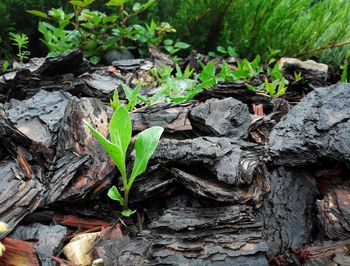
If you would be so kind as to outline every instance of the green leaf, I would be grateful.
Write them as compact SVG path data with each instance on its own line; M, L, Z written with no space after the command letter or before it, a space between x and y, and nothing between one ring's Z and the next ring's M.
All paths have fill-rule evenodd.
M8 60L4 60L2 66L3 71L6 71L8 69L9 65L9 61Z
M218 52L225 54L227 53L227 50L222 46L218 46L217 49Z
M156 149L158 145L159 140L164 130L162 127L155 126L147 129L142 132L138 134L135 144L135 161L130 178L128 184L128 188L130 189L136 177L141 174L145 172L149 160L153 154Z
M104 148L105 150L111 157L117 166L122 175L126 176L125 158L125 154L123 154L123 151L116 145L107 140L105 137L89 124L88 122L84 120L83 122L91 132L93 136L97 138L97 139L101 144Z
M227 48L227 52L229 56L234 57L238 55L236 49L234 47L230 46Z
M203 69L199 76L199 77L202 82L206 82L210 80L211 81L208 86L210 87L216 85L216 81L215 76L216 68L215 64L211 63L208 63Z
M134 12L136 12L140 10L141 10L142 6L140 3L136 3L132 6L134 7L132 8Z
M131 140L132 129L131 120L129 114L127 110L124 106L120 105L117 109L112 116L109 127L111 141L121 152L124 157L125 157L126 152Z
M128 98L128 103L126 107L127 110L129 111L134 108L137 102L137 100L139 96L141 88L141 83L139 83L133 90L130 98Z
M82 1L75 1L73 0L68 2L71 4L79 7L84 7L85 5L86 4Z
M89 61L93 64L95 65L100 62L101 58L98 56L93 56L89 58Z
M107 195L113 200L117 201L122 205L120 206L125 206L125 202L124 199L118 190L116 186L112 186L108 191L108 194Z
M186 49L190 47L191 46L187 43L183 42L176 42L174 46L181 49Z
M122 5L128 1L126 0L111 0L105 5L110 6L117 6L117 7Z
M26 12L34 15L37 16L44 18L46 18L46 19L50 17L45 13L41 11L37 10L26 10Z
M72 0L68 2L71 4L79 7L86 7L88 6L96 0L86 0L82 1L76 0Z
M122 215L126 217L130 217L132 214L136 213L136 210L132 210L128 209L123 211L122 210Z
M123 90L125 94L125 98L129 101L132 97L133 90L128 86L126 84L122 83L121 85Z
M174 41L170 39L166 39L165 41L164 39L164 45L169 46L173 45Z
M116 111L119 106L120 106L119 97L118 91L119 90L115 89L112 99L110 99L110 104L114 111Z
M247 83L245 83L246 86L248 90L253 91L255 91L255 87Z

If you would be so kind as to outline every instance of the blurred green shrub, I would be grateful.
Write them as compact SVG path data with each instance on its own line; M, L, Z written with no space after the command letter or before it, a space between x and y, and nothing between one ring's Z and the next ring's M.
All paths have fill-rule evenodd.
M0 23L0 58L13 58L17 52L11 45L11 41L9 38L9 33L14 31L26 33L31 41L29 48L33 51L32 56L44 55L46 53L40 53L40 49L37 49L39 44L39 34L37 30L37 26L38 20L31 15L26 12L27 9L38 9L47 10L51 7L56 6L60 6L67 7L68 4L67 0L0 0L0 14L1 18Z
M149 0L144 3L126 0L109 0L105 5L112 9L107 13L91 9L91 5L96 0L76 0L74 1L69 1L73 8L74 12L69 13L60 8L52 8L47 13L37 10L27 10L27 12L45 19L39 23L39 30L43 36L42 40L48 49L50 56L56 56L72 49L79 48L83 51L85 56L94 64L98 63L101 59L105 51L112 49L131 49L140 48L140 46L150 45L157 46L162 42L166 34L176 30L167 22L157 23L152 20L150 24L145 23L133 24L132 20L152 5L158 0Z
M199 50L206 53L211 51L215 51L217 46L227 47L230 43L241 56L253 59L258 53L266 60L269 56L270 51L279 50L281 55L286 56L310 57L314 56L318 57L323 61L339 64L343 61L346 54L346 48L336 48L336 54L332 53L333 48L350 41L350 1L346 0L226 0L160 0L151 14L154 17L167 18L169 22L177 29L177 33L180 38Z

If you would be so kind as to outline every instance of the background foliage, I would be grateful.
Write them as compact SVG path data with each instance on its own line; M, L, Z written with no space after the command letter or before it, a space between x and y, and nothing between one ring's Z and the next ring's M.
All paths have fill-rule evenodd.
M280 55L306 57L315 57L325 62L339 64L344 60L348 46L342 44L350 42L350 1L346 0L206 0L158 0L149 12L141 15L139 20L150 23L152 18L157 22L168 21L178 32L172 37L189 43L200 52L207 53L215 50L217 46L233 46L241 56L252 59L259 53L263 59L269 58L270 52L280 50ZM52 7L62 7L69 12L69 5L67 0L4 0L0 2L0 13L1 17L0 26L1 50L0 57L5 57L12 51L8 37L9 31L15 31L27 33L31 40L30 46L33 57L38 55L38 40L40 35L37 31L38 19L24 12L28 9L48 10ZM93 5L98 11L103 11L105 1L96 1Z

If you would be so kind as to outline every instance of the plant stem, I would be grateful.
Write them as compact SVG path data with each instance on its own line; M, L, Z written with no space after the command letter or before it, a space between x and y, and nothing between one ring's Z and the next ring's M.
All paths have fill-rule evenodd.
M125 202L124 207L124 209L127 210L128 208L128 202L129 188L127 187L123 187L125 188L124 193L124 204Z
M348 41L344 42L336 43L324 46L314 50L304 51L294 55L291 56L293 57L299 57L312 54L316 54L321 52L327 49L329 49L339 47L350 45L350 41Z

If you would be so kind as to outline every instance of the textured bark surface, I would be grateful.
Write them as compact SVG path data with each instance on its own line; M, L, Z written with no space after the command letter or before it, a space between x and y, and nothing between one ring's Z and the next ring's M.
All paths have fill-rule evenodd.
M192 139L186 140L162 139L153 157L158 162L168 164L183 165L190 168L191 172L201 173L205 174L206 179L212 178L230 185L250 185L256 173L263 173L263 167L260 163L261 150L256 145L236 139L211 137L200 137Z
M22 69L0 75L0 125L0 221L5 221L14 232L12 236L26 241L4 239L12 259L25 259L31 265L54 265L51 256L55 254L55 261L65 263L59 252L62 244L82 230L89 232L100 231L101 238L93 245L95 259L103 258L104 265L255 265L324 265L328 263L349 264L350 213L349 208L350 116L349 85L338 85L314 90L311 72L297 82L285 72L289 81L287 94L281 99L275 99L247 90L245 83L220 84L215 88L201 92L195 101L178 104L154 104L131 113L134 135L152 126L162 126L165 130L159 145L144 174L138 177L130 191L130 208L139 212L130 218L120 217L120 205L106 196L106 192L112 184L118 185L123 194L120 177L114 163L84 125L85 119L108 139L108 123L113 111L109 104L109 98L122 82L132 85L136 77L148 80L147 67L153 64L157 67L172 63L167 56L152 48L153 62L141 65L136 61L123 62L125 67L123 73L111 67L88 68L80 52L76 51L58 58L30 63ZM134 137L127 154L128 172L132 169ZM249 81L254 85L260 84L266 75L262 73ZM158 89L143 88L141 93L151 93ZM125 95L119 90L121 103L125 103ZM213 63L219 68L221 61L217 60ZM187 82L178 82L182 87ZM297 102L309 93L301 102Z
M323 199L317 201L318 214L319 222L322 228L324 233L329 239L336 240L344 240L350 238L350 181L346 182L343 182L343 184L332 187L325 194Z
M14 161L2 161L0 164L0 187L2 188L0 194L0 220L8 224L9 228L12 229L27 215L35 210L39 205L42 199L40 194L43 188L41 183L34 179L27 179L23 170L19 164ZM42 174L38 168L37 176Z
M51 256L57 254L63 246L63 242L67 233L67 228L59 225L49 226L43 225L38 223L34 223L27 226L18 226L15 231L11 234L11 238L24 241L28 240L35 243L33 245L37 253L42 266L52 266L57 265L52 261Z
M211 99L202 104L191 109L190 118L193 127L202 132L212 136L221 137L219 136L230 137L245 138L248 136L248 132L251 122L250 114L247 105L232 98L227 98L221 100L215 99Z
M83 57L83 52L77 49L58 57L50 58L46 58L45 62L34 72L41 76L56 76L65 74L72 73L77 76L83 73L88 71L90 68L89 64Z
M153 126L160 126L164 128L165 132L172 133L192 130L192 126L188 118L189 112L194 105L195 107L195 102L188 102L186 103L179 104L157 105L148 107L131 113L131 116L133 124L133 131L138 132Z
M345 85L339 84L324 88L320 88L309 94L282 119L274 128L270 135L268 145L275 164L297 166L314 164L325 158L331 160L341 162L350 162L350 84Z
M22 265L35 266L39 266L40 264L35 250L32 244L25 241L12 239L8 237L2 239L2 244L6 247L6 251L3 256L0 257L0 265L13 266Z
M269 246L268 255L276 255L281 254L291 247L301 247L305 244L310 243L313 239L313 235L316 224L315 217L316 215L314 210L317 193L317 189L305 176L301 171L281 167L269 173L271 190L264 202L261 215L264 222L264 232Z
M104 260L114 265L156 265L267 265L267 261L264 255L267 249L267 245L261 233L261 224L255 216L251 207L239 205L234 206L214 208L174 208L166 210L159 219L151 223L148 230L141 231L134 240L126 239L120 239L117 241L109 242L106 249L101 242L96 248L97 254L102 255Z

